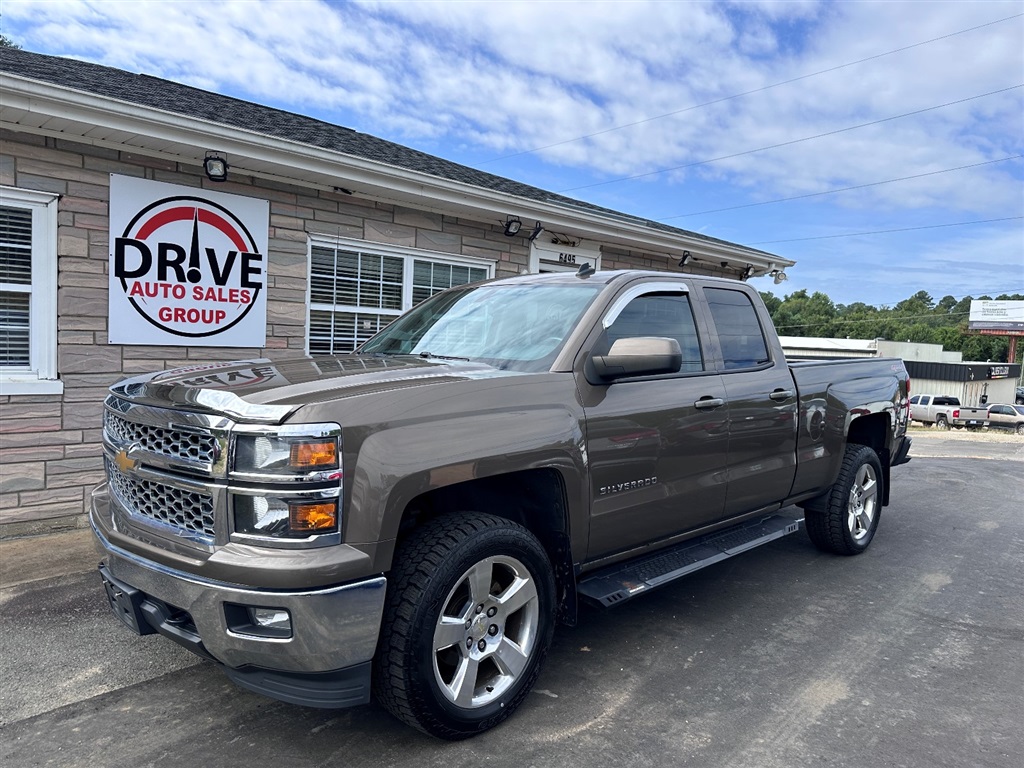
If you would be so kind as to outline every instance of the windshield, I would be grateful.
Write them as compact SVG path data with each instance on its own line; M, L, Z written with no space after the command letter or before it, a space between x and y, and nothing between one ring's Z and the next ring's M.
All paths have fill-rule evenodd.
M443 292L422 303L392 323L356 351L365 354L403 355L411 354L444 358L448 357L482 361L500 368L529 372L546 370L583 313L603 286L587 283L575 284L534 284L513 285L488 284L462 287Z

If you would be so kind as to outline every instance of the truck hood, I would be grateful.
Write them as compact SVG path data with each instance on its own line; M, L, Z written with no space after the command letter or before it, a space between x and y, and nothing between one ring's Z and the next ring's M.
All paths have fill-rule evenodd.
M371 356L346 355L333 357L306 357L277 360L262 359L184 367L124 380L110 388L114 395L141 404L223 414L239 421L280 423L303 405L413 387L427 386L441 383L517 375L483 363L412 356Z

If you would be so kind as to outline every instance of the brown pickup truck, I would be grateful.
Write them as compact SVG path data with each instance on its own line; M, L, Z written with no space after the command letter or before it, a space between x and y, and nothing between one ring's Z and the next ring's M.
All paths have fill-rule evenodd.
M99 569L112 609L139 634L161 633L220 666L231 679L249 689L302 706L341 707L365 703L372 693L397 718L449 740L474 735L502 721L520 704L537 677L556 623L574 624L580 599L608 607L805 526L812 542L828 552L854 556L868 548L889 498L890 468L908 460L908 376L898 358L788 364L757 291L736 281L642 272L531 275L460 287L432 296L346 357L244 362L152 374L116 384L106 401L104 432L107 480L92 495L91 521L103 559ZM786 514L790 504L803 507L803 516Z

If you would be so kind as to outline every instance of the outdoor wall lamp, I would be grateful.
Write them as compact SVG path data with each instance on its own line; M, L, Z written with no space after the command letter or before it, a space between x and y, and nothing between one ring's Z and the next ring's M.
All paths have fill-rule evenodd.
M509 215L504 223L504 234L510 237L515 236L520 230L522 226L521 220L517 217Z
M748 264L742 274L742 279L746 280L752 277L755 271L752 265Z
M535 225L531 233L528 238L528 242L532 242L543 232L544 228L540 221L536 221Z
M678 267L684 267L692 261L692 256L689 251L683 250L682 257L678 263Z
M207 152L203 164L204 170L207 176L211 181L218 182L222 182L226 181L229 167L227 161L215 152Z
M777 285L782 283L788 279L788 275L784 271L780 270L776 270L770 274L773 276L774 282Z

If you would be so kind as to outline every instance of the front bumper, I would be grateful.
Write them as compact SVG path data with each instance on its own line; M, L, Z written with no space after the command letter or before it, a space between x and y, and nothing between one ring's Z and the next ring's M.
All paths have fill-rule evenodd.
M90 520L102 558L101 568L114 611L130 611L132 601L137 609L134 629L143 634L157 631L201 656L219 664L235 683L275 698L307 706L342 707L369 701L370 665L377 643L387 580L382 576L340 586L299 591L255 589L201 578L140 557L109 542L95 521L95 505ZM291 637L257 637L232 624L230 619L241 605L288 610L292 628ZM113 596L120 592L121 607Z

